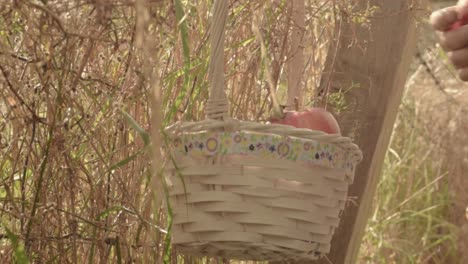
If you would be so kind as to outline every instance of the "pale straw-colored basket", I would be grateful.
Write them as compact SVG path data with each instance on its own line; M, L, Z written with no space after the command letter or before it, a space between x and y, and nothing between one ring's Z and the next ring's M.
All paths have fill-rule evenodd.
M275 125L235 120L228 117L228 101L224 92L223 59L224 26L227 15L227 0L215 0L212 34L212 50L210 66L211 93L206 109L207 119L200 122L179 122L165 129L171 137L173 164L167 171L169 185L170 205L172 209L172 243L180 253L198 256L219 256L234 259L263 260L313 260L328 252L332 236L339 223L339 216L346 203L348 186L352 183L356 165L362 158L361 150L348 138L307 129L300 129L284 125Z

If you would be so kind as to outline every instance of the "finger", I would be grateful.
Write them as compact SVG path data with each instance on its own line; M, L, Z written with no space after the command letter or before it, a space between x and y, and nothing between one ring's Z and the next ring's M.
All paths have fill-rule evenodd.
M441 31L445 31L449 29L451 25L457 21L458 19L458 15L457 8L456 6L452 6L433 12L430 17L430 22L434 29Z
M468 68L462 68L464 69L459 69L458 71L458 75L461 80L465 82L467 82L468 80Z
M452 63L455 67L455 68L459 69L463 68L468 67L468 48L464 48L462 49L457 50L447 53L448 57Z
M461 27L455 30L444 32L441 36L441 41L440 43L443 48L448 51L453 51L458 50L464 48L468 46L468 26L461 26Z
M468 0L459 0L457 4L458 14L459 12L459 17L460 19L463 15L468 14Z

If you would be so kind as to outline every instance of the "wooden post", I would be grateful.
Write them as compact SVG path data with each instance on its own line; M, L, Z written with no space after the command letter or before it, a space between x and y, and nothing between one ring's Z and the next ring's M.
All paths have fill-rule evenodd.
M330 49L325 70L325 74L322 79L320 93L344 91L352 87L345 95L347 109L338 116L344 135L352 137L361 148L364 155L364 159L357 169L354 182L349 191L349 196L354 198L354 202L350 202L343 214L340 226L336 231L332 243L332 249L327 258L316 262L327 264L356 263L357 257L367 221L372 209L372 202L402 95L409 67L414 54L416 29L415 25L414 14L410 6L411 1L403 0L380 1L376 0L368 1L355 1L357 9L368 9L368 2L379 7L379 11L371 17L370 28L352 24L351 19L347 21L343 20L339 29L340 35L336 46ZM352 40L358 40L357 44L350 46Z
M304 73L304 46L303 42L305 26L305 0L293 0L291 3L291 35L290 33L291 40L288 55L287 66L288 88L288 92L287 109L292 110L296 110L302 106L302 92L303 88L302 81L302 77Z

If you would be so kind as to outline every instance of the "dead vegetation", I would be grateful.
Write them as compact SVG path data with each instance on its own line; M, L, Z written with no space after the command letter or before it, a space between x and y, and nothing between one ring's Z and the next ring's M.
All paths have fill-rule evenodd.
M159 139L152 139L156 146L150 146L149 131L158 129L178 120L199 120L203 118L203 109L208 93L207 73L209 58L210 1L118 0L54 0L44 1L22 0L3 0L0 5L0 262L27 263L26 257L33 263L122 263L202 263L207 261L180 257L170 249L166 211L158 202L164 199L164 191L156 166L151 166L151 149L157 149ZM286 104L287 79L285 66L291 56L289 33L295 26L291 19L289 1L231 1L226 32L225 70L232 115L240 119L266 120L271 110L265 74L270 71L281 103ZM366 14L352 14L352 4L345 4L340 1L306 0L306 16L303 37L305 66L302 71L303 105L314 104L314 89L319 84L325 58L340 12L345 11L359 23L366 23ZM466 141L464 135L463 115L452 102L445 99L437 103L450 106L458 121L444 139L451 139L448 149L450 164L451 172L463 175L466 150L457 146ZM437 138L441 135L430 131L444 131L446 119L428 120L426 115L417 115L430 127L429 138ZM271 65L267 65L260 51L260 44L251 28L257 22L265 41ZM425 95L415 105L420 112L431 113L433 96ZM459 176L450 186L457 189L467 185ZM453 200L462 203L468 198L456 196ZM329 100L339 106L340 100ZM423 81L431 82L429 77L423 77ZM375 244L374 252L381 252ZM438 94L436 98L449 98Z
M26 257L35 263L55 262L59 263L132 262L141 263L169 261L177 262L168 244L166 214L154 202L155 196L164 197L163 189L154 190L157 174L149 165L151 160L146 131L150 130L151 100L155 90L163 120L158 125L163 126L180 119L201 120L208 90L207 80L210 1L80 1L53 1L7 0L0 3L0 172L1 263L21 259L23 246ZM281 91L285 90L283 68L289 54L287 33L291 27L287 2L231 1L227 31L226 70L232 116L244 119L258 120L267 118L270 108L264 81L266 68L259 51L259 44L252 32L252 19L257 16L268 47L274 81ZM305 39L308 44L305 50L307 65L304 81L308 94L319 81L321 67L332 28L335 6L329 1L308 1Z

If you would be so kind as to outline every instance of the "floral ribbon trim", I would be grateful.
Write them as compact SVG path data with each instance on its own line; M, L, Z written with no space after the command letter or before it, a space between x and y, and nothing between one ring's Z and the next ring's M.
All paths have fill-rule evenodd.
M268 158L284 159L294 161L301 161L327 167L345 169L353 173L355 165L351 153L348 152L330 143L321 143L317 141L277 135L246 132L201 132L197 133L183 134L174 140L175 151L179 154L186 155L206 155L211 156L217 154L222 154L227 155L231 154L246 155L253 155Z

